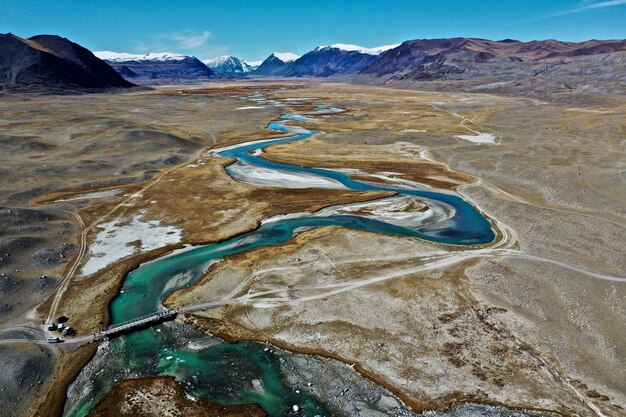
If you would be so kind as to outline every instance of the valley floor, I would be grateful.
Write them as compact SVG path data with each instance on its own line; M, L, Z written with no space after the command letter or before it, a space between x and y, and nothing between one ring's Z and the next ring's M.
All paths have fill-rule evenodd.
M289 351L317 355L349 364L375 386L363 390L388 402L399 401L415 412L447 409L466 403L511 407L565 415L620 416L626 407L626 337L626 260L623 237L626 226L626 100L618 96L593 107L480 94L423 92L342 84L257 81L192 87L161 87L153 91L114 95L13 98L0 102L2 156L2 258L0 264L0 338L46 338L41 324L64 313L82 336L107 325L109 301L118 293L125 274L142 263L194 244L217 242L256 228L263 219L294 213L339 210L405 219L404 211L419 219L425 204L400 202L388 207L353 204L389 197L390 193L336 189L287 188L237 182L223 170L232 160L207 153L210 149L277 136L264 128L283 113L304 113L321 104L344 109L342 113L315 116L305 126L321 133L301 141L278 144L262 149L265 160L309 167L347 170L354 178L374 183L419 184L462 195L489 217L498 235L495 243L468 248L339 227L311 229L278 246L266 246L230 256L211 266L199 282L169 296L163 304L170 308L263 292L275 294L278 302L238 304L178 316L178 320L228 340L257 340ZM15 358L0 380L5 395L0 400L0 417L9 410L40 415L58 415L70 384L95 354L96 360L107 353L91 344L75 349L0 342L2 357ZM188 404L172 380L146 379L122 383L92 413L116 406L127 390L140 399L166 389L171 402L210 416L215 404ZM355 386L363 383L346 369L346 378ZM312 386L310 395L325 396Z

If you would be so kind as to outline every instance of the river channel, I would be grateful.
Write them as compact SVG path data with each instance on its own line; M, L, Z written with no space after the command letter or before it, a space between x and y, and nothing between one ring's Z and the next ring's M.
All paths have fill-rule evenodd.
M306 214L264 222L258 229L219 243L199 246L181 251L147 263L128 274L123 283L123 290L110 303L111 324L120 323L159 310L164 297L179 289L192 285L200 279L210 265L229 255L268 245L277 245L287 241L301 231L324 226L340 226L382 233L414 237L443 244L460 245L480 245L492 242L496 236L491 224L474 206L453 192L438 191L422 186L380 184L354 180L348 172L275 163L263 158L262 149L273 144L302 140L318 133L293 124L305 124L317 115L337 113L341 110L318 105L309 113L284 114L280 120L269 124L267 128L282 135L278 138L241 144L211 151L212 155L237 159L225 169L236 180L258 185L257 180L247 176L251 171L272 172L277 183L267 185L280 185L281 178L318 178L323 184L362 191L388 191L424 201L431 209L432 213L408 228L376 218L334 213L326 216ZM294 390L292 384L287 384L280 358L291 353L274 349L265 344L250 342L228 343L180 323L165 323L119 337L108 342L106 358L89 364L70 389L64 416L83 417L119 380L132 377L155 375L174 376L189 396L226 404L258 403L270 416L289 415L297 403L298 415L313 416L332 415L323 399L308 393L306 389Z

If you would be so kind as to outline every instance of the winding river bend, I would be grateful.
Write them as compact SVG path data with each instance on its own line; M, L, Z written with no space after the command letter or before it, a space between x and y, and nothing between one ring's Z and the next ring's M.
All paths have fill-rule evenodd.
M321 187L394 192L401 196L420 199L429 206L428 214L420 217L411 226L383 219L331 212L327 215L305 213L298 216L269 219L256 230L220 243L205 245L181 251L142 265L125 278L122 292L115 297L110 306L112 324L120 323L158 310L162 299L175 291L197 282L211 264L228 255L264 246L281 244L303 230L332 225L419 238L444 244L475 245L492 242L496 236L490 222L472 205L454 193L434 191L418 184L382 184L353 180L347 172L275 163L262 158L262 148L275 144L305 139L317 133L287 122L307 123L313 115L337 113L339 109L316 106L312 112L280 116L282 120L270 123L267 129L292 136L246 143L210 151L213 155L237 158L226 170L236 180L258 185L285 185L286 179L312 180L309 188ZM298 405L298 415L314 416L331 415L323 402L303 390L293 390L281 372L280 355L290 354L286 352L277 353L263 344L246 342L228 343L183 324L169 323L142 330L112 340L100 360L89 363L69 391L64 415L75 417L86 415L93 405L121 379L151 375L173 375L189 396L226 404L258 403L270 416L288 415L294 404ZM308 185L294 181L292 186L302 188Z

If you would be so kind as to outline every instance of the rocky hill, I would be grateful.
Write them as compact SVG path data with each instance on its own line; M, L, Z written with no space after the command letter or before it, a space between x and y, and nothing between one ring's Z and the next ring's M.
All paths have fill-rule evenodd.
M286 69L283 75L291 77L311 76L320 77L326 77L334 75L348 75L357 73L376 60L376 55L371 55L358 50L345 49L334 46L326 46L324 47L319 47L307 53L289 65Z
M360 72L354 81L372 84L393 85L399 87L411 87L420 83L420 88L442 88L442 81L458 81L454 88L461 88L467 91L477 91L505 93L510 92L533 94L543 91L569 91L584 89L606 89L623 88L626 82L626 40L594 40L583 42L567 42L552 40L522 42L509 39L498 41L470 38L453 38L449 39L423 39L407 41L397 47L384 52Z
M109 65L98 58L88 50L79 45L59 36L49 35L41 35L26 39L9 33L0 35L0 86L4 89L21 88L44 89L85 89L124 88L134 86L113 70Z
M292 62L298 59L300 57L298 55L291 53L281 53L275 52L265 59L253 73L254 75L271 76L279 76L283 74Z
M533 62L545 61L555 58L583 56L626 51L626 41L592 41L577 43L552 40L524 42L512 40L492 41L483 39L463 38L452 38L450 39L429 39L406 41L399 46L381 54L379 58L363 69L360 73L381 76L392 74L407 76L417 79L448 78L462 78L475 76L490 70L490 64Z

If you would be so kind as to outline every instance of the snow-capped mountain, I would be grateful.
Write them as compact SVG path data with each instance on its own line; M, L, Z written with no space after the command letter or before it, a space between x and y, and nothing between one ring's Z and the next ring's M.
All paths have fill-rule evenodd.
M288 52L280 53L282 52L275 52L270 56L273 56L286 63L291 62L296 60L301 57L300 56L296 54Z
M327 46L320 46L300 57L290 53L274 53L264 61L254 73L256 75L289 76L315 76L326 77L336 75L351 75L356 74L373 62L381 53L400 46L397 44L368 48L356 45L339 43Z
M255 75L281 75L288 68L289 64L301 57L293 53L285 52L286 53L274 52L267 58L262 62L254 72Z
M195 57L191 56L168 52L139 54L133 54L108 51L96 51L95 55L109 64L121 75L128 78L139 79L151 83L167 82L185 80L193 80L205 78L213 78L217 76L216 72L212 70Z
M218 73L229 75L244 75L254 70L254 67L249 64L243 60L233 56L221 56L203 61L205 65L213 70Z
M320 46L309 52L291 63L283 70L281 75L288 76L313 76L322 77L348 75L356 74L376 60L380 53L395 47L395 45L385 46L374 48L365 48L360 46L348 44L336 44L328 46Z

